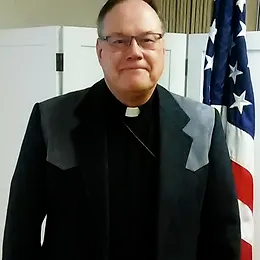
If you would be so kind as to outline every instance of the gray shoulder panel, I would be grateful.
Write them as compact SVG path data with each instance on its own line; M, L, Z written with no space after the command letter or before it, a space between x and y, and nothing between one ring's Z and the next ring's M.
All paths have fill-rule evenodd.
M214 108L204 104L173 94L173 96L180 106L189 117L190 119L189 123L184 127L183 131L193 139L193 141L187 161L186 168L192 171L195 171L208 164L209 161L208 156L210 148L212 135L215 123L215 113Z
M40 107L42 123L42 127L47 149L47 161L56 166L64 170L71 168L77 165L75 153L73 144L71 138L71 132L75 129L79 122L78 121L74 114L76 108L86 93L86 90L81 90L64 95L53 98L40 103Z

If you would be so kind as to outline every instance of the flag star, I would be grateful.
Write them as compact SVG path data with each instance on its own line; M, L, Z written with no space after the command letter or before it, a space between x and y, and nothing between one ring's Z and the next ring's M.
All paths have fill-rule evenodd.
M237 0L236 4L239 8L241 12L242 14L244 10L244 5L246 4L246 0Z
M235 101L230 107L230 108L234 108L237 107L241 115L243 112L244 106L248 106L253 104L245 99L246 93L246 91L245 91L239 96L238 96L234 93L233 93L235 100Z
M229 76L230 78L231 76L234 82L235 85L236 83L236 77L244 73L242 72L237 69L238 63L237 64L236 62L235 67L233 67L230 65L231 74Z
M212 71L213 65L213 61L214 57L209 57L211 56L206 55L207 64L204 69L205 70L211 69Z
M240 33L236 36L239 37L244 37L242 36L246 37L246 24L241 21L240 20L241 29Z
M214 19L214 20L211 27L210 28L209 36L213 44L214 44L215 40L215 37L217 33L216 23L216 19Z

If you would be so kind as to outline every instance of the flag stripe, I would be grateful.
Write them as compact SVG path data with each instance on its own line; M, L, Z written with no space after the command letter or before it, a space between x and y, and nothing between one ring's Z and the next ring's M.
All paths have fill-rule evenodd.
M227 137L227 143L231 159L235 162L243 167L249 172L253 175L254 171L254 141L251 136L244 131L233 125L228 122L227 123L226 135ZM238 147L242 147L239 150Z
M248 243L247 242L242 240L241 245L241 260L248 260L252 259L252 246Z
M249 207L252 212L253 210L253 179L251 174L245 169L236 163L232 161L232 167L235 181L236 185L237 194L239 199Z
M238 199L239 210L241 222L241 236L243 240L252 245L253 243L253 226L254 228L253 216L252 212L248 206L239 200Z

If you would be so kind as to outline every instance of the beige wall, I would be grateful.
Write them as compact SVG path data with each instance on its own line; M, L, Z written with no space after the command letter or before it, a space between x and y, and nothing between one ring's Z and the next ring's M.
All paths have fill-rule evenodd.
M52 25L65 25L82 26L95 27L96 18L100 9L107 0L0 0L0 28L29 27L33 26Z
M253 31L256 30L256 26L258 11L258 0L248 0L247 3L247 30Z
M54 25L67 25L80 26L95 27L96 18L99 10L106 1L107 0L0 0L0 28L28 27L31 26ZM257 0L248 0L247 21L248 30L255 30L257 13ZM159 5L161 0L160 0L155 0Z

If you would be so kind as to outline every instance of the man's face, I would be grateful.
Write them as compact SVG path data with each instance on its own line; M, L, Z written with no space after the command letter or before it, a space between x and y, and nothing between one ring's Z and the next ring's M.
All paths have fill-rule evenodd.
M112 91L117 92L132 92L136 93L152 89L157 83L163 72L164 66L164 58L165 54L164 39L159 38L162 33L162 25L160 20L155 11L149 5L142 1L138 0L129 0L115 6L105 17L104 22L103 37L109 37L107 41L97 40L97 52L100 64L103 70L105 79ZM125 36L141 36L138 40L132 39L131 43L128 47L124 47ZM139 41L144 47L137 45ZM158 34L153 34L145 35L149 32Z

